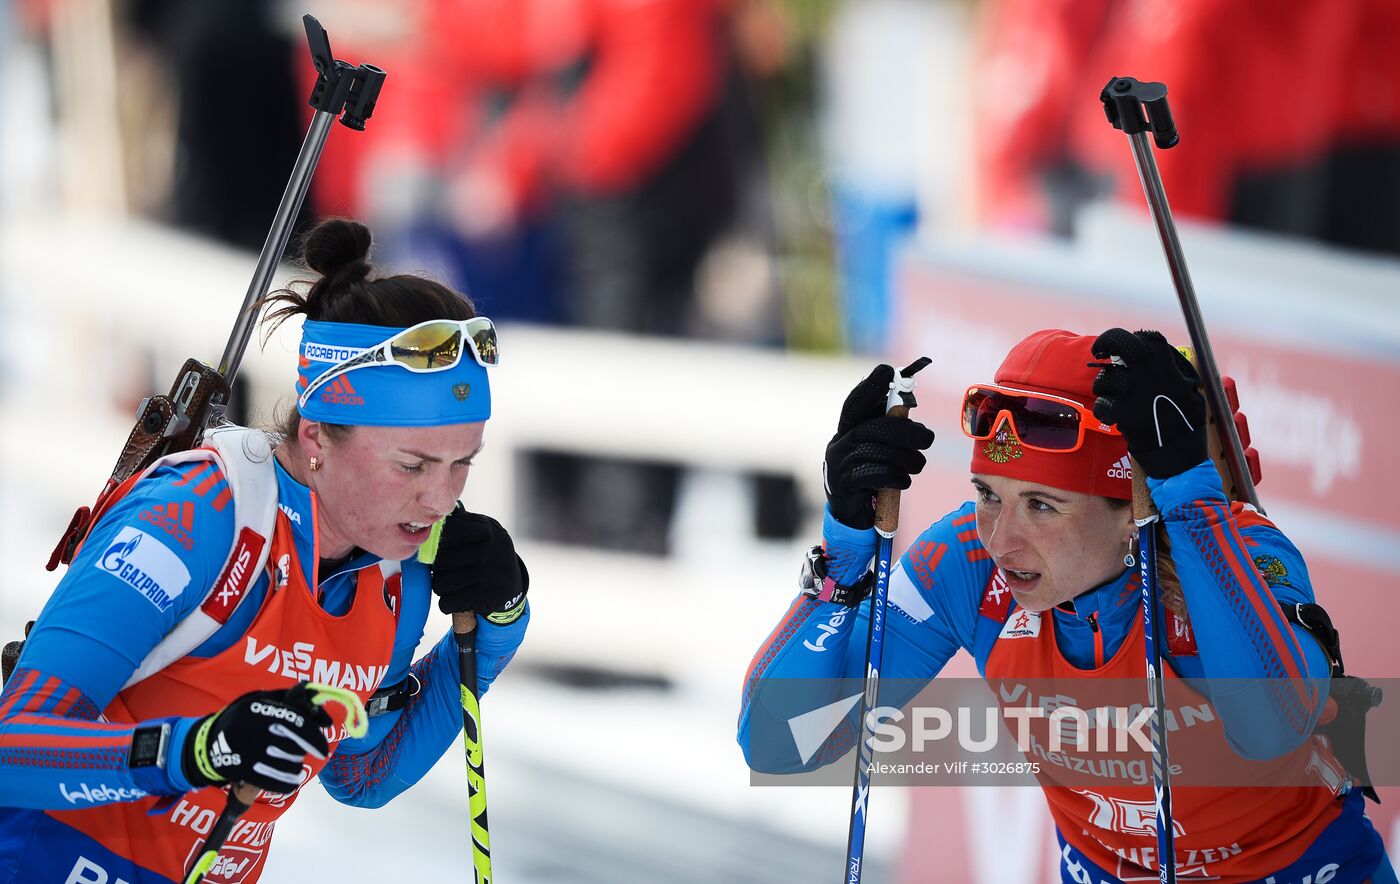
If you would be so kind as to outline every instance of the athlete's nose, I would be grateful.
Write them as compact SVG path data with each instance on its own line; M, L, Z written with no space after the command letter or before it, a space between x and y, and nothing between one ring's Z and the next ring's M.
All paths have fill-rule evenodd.
M447 514L455 507L463 489L464 481L452 475L450 472L438 481L431 483L419 497L419 504L434 513Z
M1021 544L1021 528L1018 517L1003 506L996 515L978 519L978 534L983 546L994 559L999 558L1020 548Z

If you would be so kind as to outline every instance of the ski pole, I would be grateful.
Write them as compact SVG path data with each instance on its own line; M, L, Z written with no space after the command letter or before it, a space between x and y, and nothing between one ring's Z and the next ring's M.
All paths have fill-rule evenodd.
M184 884L199 884L217 863L219 852L239 818L253 805L259 793L259 788L240 781L230 786L224 809L212 827L204 843L195 853L196 858L187 873ZM368 725L366 710L359 696L347 689L319 683L305 683L312 704L318 706L331 702L339 704L345 709L344 729L352 737L362 737L367 733Z
M1247 454L1232 416L1233 412L1216 362L1155 159L1146 134L1150 130L1159 149L1168 149L1179 144L1179 137L1167 100L1167 88L1163 83L1142 82L1130 77L1113 77L1099 94L1108 121L1127 135L1144 192L1162 246L1192 344L1194 360L1201 375L1205 396L1221 446L1225 480L1231 487L1225 489L1230 498L1246 502L1262 513Z
M858 884L861 880L873 756L874 732L870 714L877 698L879 673L882 663L884 634L890 563L893 556L893 540L897 530L900 499L900 490L887 488L879 491L876 497L875 527L879 538L876 559L876 578L871 598L870 622L867 638L865 681L859 712L860 734L857 749L847 856L844 879L847 884ZM888 416L907 417L910 409L916 405L913 376L932 361L927 357L921 357L900 371L891 385L886 405Z
M464 743L467 772L473 870L475 884L489 884L493 878L490 852L484 768L484 753L482 737L476 659L476 618L472 611L452 614L452 628L458 652L460 701L462 706ZM434 524L427 539L419 549L418 560L429 566L434 562L446 517Z
M474 613L453 614L453 630L458 650L461 699L471 827L472 858L475 884L490 884L492 876L481 720L477 683L476 648L476 619Z
M259 793L259 788L241 782L232 785L229 789L225 807L211 829L204 843L196 853L197 859L192 865L185 880L185 884L199 884L216 864L220 850L230 834L235 823L254 803Z
M1153 710L1150 725L1157 839L1157 855L1160 884L1175 884L1174 824L1172 814L1171 777L1166 719L1166 703L1158 611L1159 590L1158 583L1156 531L1160 516L1152 501L1143 469L1135 459L1131 463L1133 489L1132 512L1138 531L1139 561L1148 693Z

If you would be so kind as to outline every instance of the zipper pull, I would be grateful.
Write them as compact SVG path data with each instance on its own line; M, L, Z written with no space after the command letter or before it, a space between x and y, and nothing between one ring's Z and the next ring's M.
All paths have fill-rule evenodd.
M1099 627L1097 621L1097 612L1091 612L1086 618L1087 621L1092 631L1096 633L1099 632Z

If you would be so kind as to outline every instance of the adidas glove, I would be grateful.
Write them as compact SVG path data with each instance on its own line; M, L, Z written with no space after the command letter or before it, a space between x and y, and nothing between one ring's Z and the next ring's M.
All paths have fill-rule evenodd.
M325 759L329 744L323 730L333 724L331 716L312 701L306 681L287 690L250 692L234 700L220 711L201 720L191 731L181 754L182 769L189 782L197 787L243 782L267 792L285 794L295 791L302 784L302 767L308 758Z
M517 620L524 610L529 577L524 564L515 551L513 542L505 528L492 517L469 512L460 503L447 517L442 529L435 557L430 567L432 591L439 596L439 607L446 614L474 612L494 623L505 624Z
M1205 401L1199 390L1200 380L1194 366L1157 331L1130 332L1116 327L1101 334L1091 346L1094 358L1115 360L1101 369L1091 388L1096 398L1092 413L1105 423L1115 425L1124 437L1129 451L1150 477L1166 480L1199 464L1207 458L1207 429Z

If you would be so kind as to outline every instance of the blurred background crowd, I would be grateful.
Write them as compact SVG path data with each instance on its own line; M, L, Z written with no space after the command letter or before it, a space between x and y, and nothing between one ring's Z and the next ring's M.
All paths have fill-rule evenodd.
M389 71L367 132L333 131L300 223L322 215L355 215L375 231L377 267L429 270L470 294L485 315L575 350L599 361L626 357L631 339L649 340L635 371L666 375L685 353L702 353L694 383L733 377L755 396L777 381L767 365L860 367L875 359L906 362L931 339L915 329L946 319L947 370L995 361L998 339L964 314L999 310L1007 341L1020 338L1015 299L978 301L990 286L1041 286L1075 306L1063 323L1095 321L1107 276L1159 293L1158 313L1171 316L1170 288L1152 239L1115 240L1113 229L1142 224L1142 193L1125 140L1106 123L1097 93L1113 74L1166 82L1183 143L1158 155L1171 204L1197 241L1204 271L1238 274L1201 298L1236 338L1269 327L1256 358L1232 368L1256 380L1255 441L1280 494L1305 526L1321 524L1346 480L1377 488L1363 453L1394 425L1317 390L1320 430L1281 403L1306 401L1266 358L1367 358L1372 375L1400 367L1395 290L1400 264L1400 6L1392 0L1279 0L1268 7L1226 0L301 0L0 0L0 239L10 241L0 273L0 394L10 455L36 419L21 409L25 354L46 353L25 331L52 320L35 312L30 280L61 277L63 263L105 261L77 247L79 231L166 228L180 249L216 248L248 263L262 242L309 121L312 75L299 16L317 14L338 57ZM688 602L758 609L724 641L737 658L776 620L819 511L811 481L843 387L835 384L816 413L793 412L781 389L771 389L760 417L804 425L811 446L782 461L713 455L630 450L621 427L614 447L570 444L589 418L512 450L514 530L558 556L561 575L585 568L628 585L676 583L687 568L746 589ZM101 379L114 414L167 383L179 363L164 359L159 318L147 317L152 335L80 363ZM1325 557L1391 575L1400 522L1363 506L1312 539ZM943 811L901 795L876 854L900 880L935 880L917 834ZM686 664L635 666L631 680L559 654L558 679L675 687ZM725 796L707 809L728 820L765 820L747 835L816 837L775 810ZM745 660L735 659L696 700L728 726ZM972 832L956 853L965 880L1001 881ZM724 867L726 880L794 880L777 865L709 866L690 863L696 875ZM31 256L41 230L55 231L50 272L15 276L16 257ZM1270 314L1268 270L1293 259L1285 320ZM1357 438L1324 482L1309 467L1339 434ZM966 471L955 423L935 419L949 473ZM0 588L0 623L13 630L37 600ZM23 529L12 515L0 543L13 556L22 538L56 536L60 523ZM581 389L600 423L628 389ZM753 550L742 577L716 563L733 537ZM224 323L242 289L211 293L208 322ZM0 474L1 508L21 508L24 478ZM286 393L243 388L245 416ZM731 390L721 390L705 420L725 423ZM632 620L605 640L621 644L649 625ZM831 832L844 831L843 799L831 796ZM554 365L541 383L564 384L576 366ZM728 429L738 440L777 431L750 424ZM1293 470L1316 498L1289 498ZM716 748L719 763L742 769L739 753ZM154 265L173 255L164 244L141 258ZM109 263L107 280L141 271ZM928 504L934 518L963 498ZM839 836L819 837L835 861ZM92 440L114 455L120 438ZM1091 258L1118 251L1117 266Z

